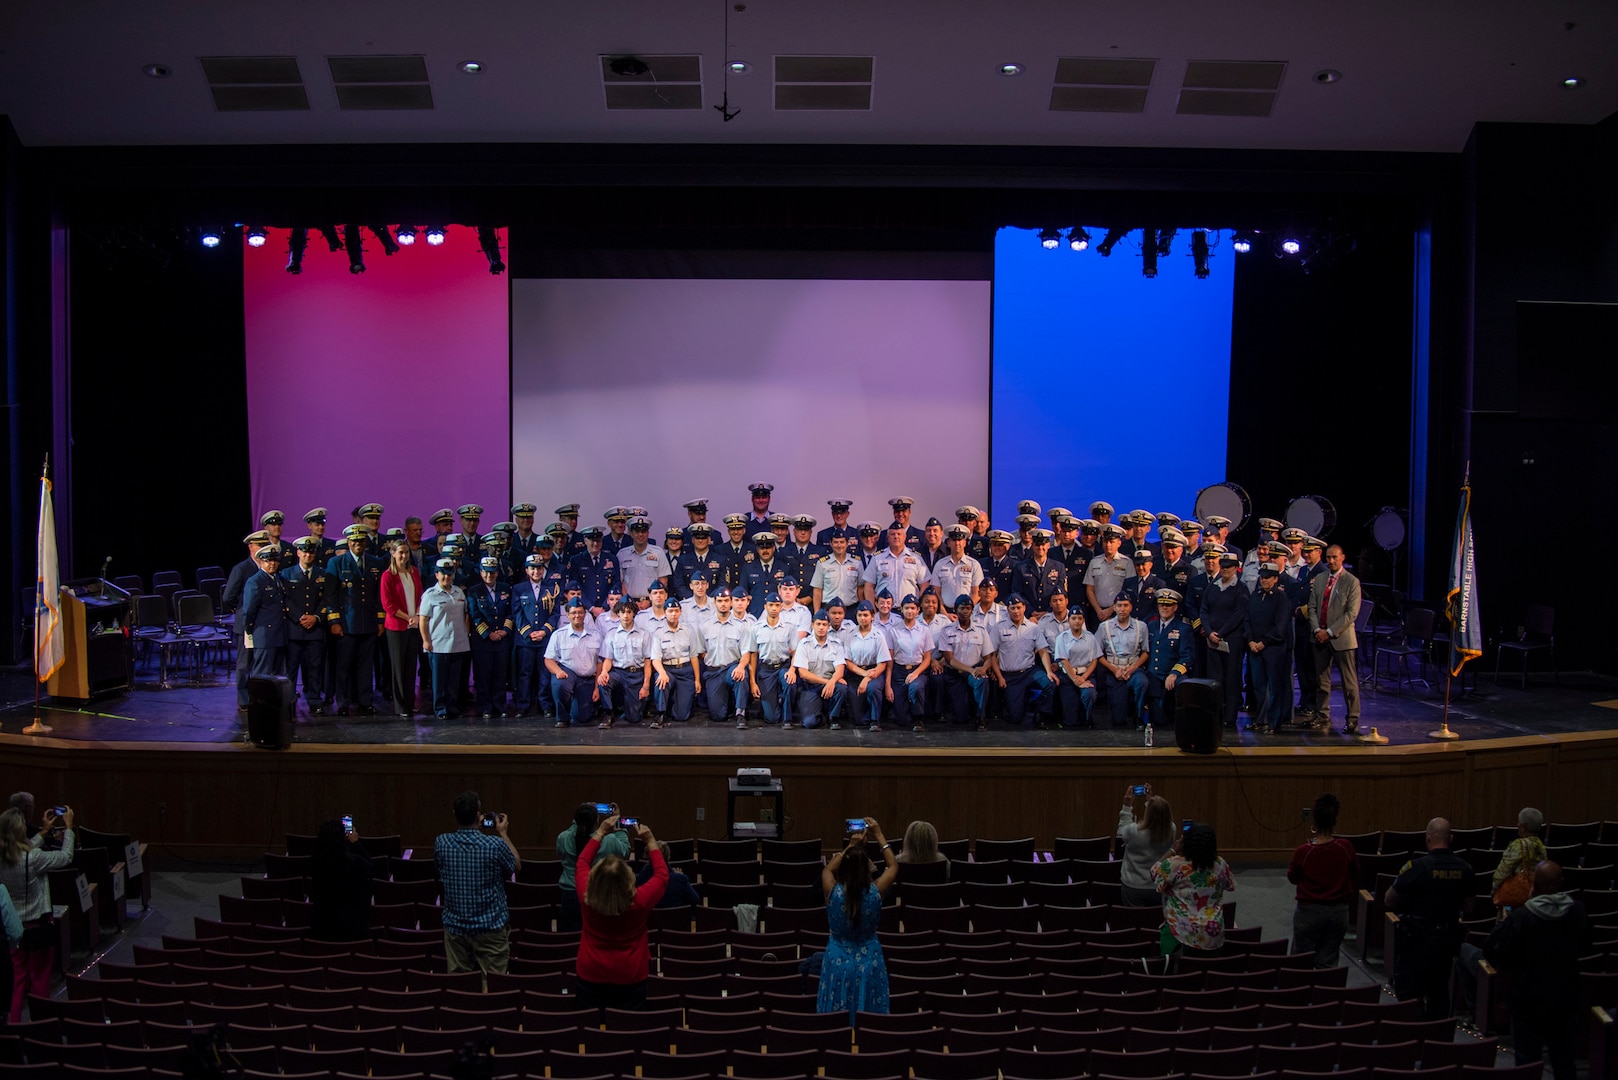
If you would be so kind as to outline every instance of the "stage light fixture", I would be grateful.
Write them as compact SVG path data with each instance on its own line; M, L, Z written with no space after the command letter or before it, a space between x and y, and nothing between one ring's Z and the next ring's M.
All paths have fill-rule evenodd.
M1045 227L1040 230L1039 237L1042 246L1048 250L1054 250L1061 244L1061 230L1051 227Z
M1141 247L1142 267L1143 276L1150 279L1156 277L1158 273L1159 242L1156 237L1156 230L1148 228L1143 230Z
M334 253L341 252L344 248L343 240L335 226L319 226L318 231L327 244L330 252Z
M1250 253L1253 243L1253 232L1249 230L1236 230L1233 235L1232 247L1235 252L1242 254Z
M401 246L411 246L416 242L417 236L417 230L412 226L402 225L397 227L396 233L397 237L397 243Z
M505 271L507 265L501 258L498 237L495 229L487 226L478 226L477 231L479 245L488 260L491 274L499 274Z
M1012 77L1019 75L1023 72L1024 67L1021 63L1010 62L999 65L998 72L1001 76Z
M385 256L391 256L399 250L399 245L394 239L387 226L383 225L370 225L365 227L375 236L382 247Z
M359 226L351 224L343 226L343 245L348 255L350 273L355 275L364 273L366 269L363 256L363 240Z
M1210 272L1209 264L1210 252L1206 230L1199 229L1193 232L1191 244L1195 278L1206 279Z
M1573 75L1563 78L1560 82L1561 87L1566 90L1575 90L1580 89L1585 86L1587 81L1583 76Z
M1068 234L1068 242L1072 251L1086 251L1090 243L1090 235L1087 230L1082 227L1073 227Z
M440 246L445 242L446 236L446 229L442 226L428 226L425 232L425 237L426 241L429 246Z
M727 66L730 73L739 75L748 73L751 69L751 65L747 61L731 61Z
M614 74L623 77L637 77L648 74L651 69L645 62L635 56L621 56L609 61L609 70Z
M462 73L475 75L483 72L484 66L481 61L471 60L459 62L457 66Z
M246 241L249 246L256 248L264 246L267 241L267 235L265 229L259 226L249 226L246 231Z
M1167 257L1170 253L1172 243L1178 230L1172 229L1158 230L1156 245L1157 254L1162 257Z
M204 228L200 233L200 242L203 247L211 250L219 247L221 243L221 237L219 229L209 228Z
M302 264L308 241L306 228L299 227L291 230L288 248L288 260L285 268L288 273L296 275L301 274Z
M1109 257L1117 243L1126 237L1130 230L1118 228L1109 228L1102 242L1097 247L1098 254L1103 257Z
M1281 250L1288 255L1297 255L1301 249L1301 244L1296 238L1288 237L1281 241Z

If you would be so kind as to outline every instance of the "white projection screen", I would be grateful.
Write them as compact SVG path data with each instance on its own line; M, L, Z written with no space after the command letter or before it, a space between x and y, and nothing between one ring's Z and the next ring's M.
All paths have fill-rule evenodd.
M582 503L581 524L600 523L606 506L641 505L652 511L654 543L666 527L686 522L683 502L708 498L710 522L749 509L748 483L774 483L773 510L830 521L828 499L852 499L851 521L890 520L889 497L914 497L916 525L935 514L948 524L960 503L987 504L991 367L990 282L967 280L589 279L518 278L511 281L513 494L539 505L541 526L562 503Z

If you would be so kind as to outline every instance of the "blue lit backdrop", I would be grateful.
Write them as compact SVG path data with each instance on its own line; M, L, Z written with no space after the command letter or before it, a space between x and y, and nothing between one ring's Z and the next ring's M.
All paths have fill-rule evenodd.
M1105 259L1094 250L1106 231L1091 227L1092 246L1085 252L1042 248L1036 231L1002 227L996 237L994 276L991 465L992 517L995 527L1014 531L1015 504L1026 497L1085 516L1091 501L1105 498L1122 514L1136 508L1191 516L1198 489L1225 480L1233 290L1236 258L1226 233L1217 233L1208 279L1195 279L1190 254L1191 230L1181 229L1153 280L1141 275L1140 231L1131 232Z

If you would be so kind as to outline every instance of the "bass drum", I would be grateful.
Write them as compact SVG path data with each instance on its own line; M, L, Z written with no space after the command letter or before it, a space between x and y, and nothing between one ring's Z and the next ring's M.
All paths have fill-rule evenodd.
M1196 519L1206 526L1209 517L1216 515L1229 519L1232 523L1232 532L1239 531L1251 516L1251 502L1246 490L1234 483L1228 481L1203 488L1197 495L1195 503Z
M1286 512L1285 521L1289 527L1301 529L1307 534L1323 539L1329 537L1337 522L1337 513L1332 503L1322 496L1306 495L1292 500Z
M1386 551L1393 551L1402 546L1406 537L1406 525L1403 517L1394 507L1384 507L1372 521L1372 535L1379 547Z

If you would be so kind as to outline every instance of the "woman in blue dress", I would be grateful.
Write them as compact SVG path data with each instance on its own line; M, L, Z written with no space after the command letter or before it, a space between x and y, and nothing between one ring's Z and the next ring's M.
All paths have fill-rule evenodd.
M876 937L883 897L897 877L898 864L875 819L866 817L863 830L853 833L846 848L831 858L822 872L822 884L826 897L830 937L820 972L817 1008L820 1013L847 1012L852 1025L856 1012L887 1013L889 1009L889 987L883 952ZM885 864L885 870L873 882L873 864L866 842L868 835L878 841Z

